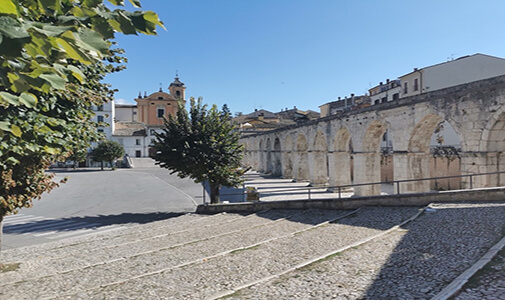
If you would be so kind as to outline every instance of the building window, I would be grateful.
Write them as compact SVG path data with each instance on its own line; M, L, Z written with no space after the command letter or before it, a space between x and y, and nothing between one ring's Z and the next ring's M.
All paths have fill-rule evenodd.
M394 95L393 93L393 96L392 100L398 100L399 98L399 93L395 93Z
M141 145L140 140L141 139L136 139L135 143L136 141L136 145Z
M155 129L150 129L150 134L151 136L155 135L156 132Z
M406 81L404 84L404 94L407 94L408 92L408 84Z
M123 138L118 138L118 143L122 145L123 145L124 141L123 143Z
M418 78L415 78L414 81L414 91L418 91L419 87L418 86Z
M157 111L157 117L159 118L163 118L164 114L164 109L162 108L158 108Z
M381 99L381 103L383 103L387 102L387 97L384 97Z
M99 115L98 117L97 115L97 121L100 122L104 122L104 116Z
M150 144L153 145L155 144L155 139L151 139L151 140Z
M379 104L380 102L380 100L378 99L374 101L374 104Z
M97 105L97 111L103 111L103 107L104 109L103 105L99 105L98 107Z

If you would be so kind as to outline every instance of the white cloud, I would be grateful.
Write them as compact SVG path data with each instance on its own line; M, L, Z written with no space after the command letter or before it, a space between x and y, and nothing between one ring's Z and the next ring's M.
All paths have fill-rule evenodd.
M133 103L132 102L122 98L119 98L114 100L115 102L115 104L135 104Z

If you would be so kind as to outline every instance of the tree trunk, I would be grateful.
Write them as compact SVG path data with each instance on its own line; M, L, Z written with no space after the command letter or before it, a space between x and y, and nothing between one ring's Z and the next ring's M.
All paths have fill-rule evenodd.
M0 215L0 268L1 270L2 262L2 254L1 250L2 244L3 226L3 222L4 216L2 215Z
M101 169L103 172L104 168L103 165L103 161L99 162L101 163Z
M220 202L219 191L220 193L220 185L215 183L210 182L210 192L211 204L216 204Z

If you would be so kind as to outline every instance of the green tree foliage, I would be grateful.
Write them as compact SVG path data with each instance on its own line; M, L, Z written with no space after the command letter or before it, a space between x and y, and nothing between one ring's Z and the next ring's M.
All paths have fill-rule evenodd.
M111 98L112 94L107 84L100 83L105 75L122 69L116 64L125 60L118 55L122 52L112 49L115 32L127 34L156 34L155 28L162 25L155 13L148 11L129 12L114 6L124 6L123 0L109 0L107 5L101 0L0 0L0 224L6 214L16 212L18 208L31 206L33 200L57 185L44 170L50 162L66 158L72 149L85 147L90 141L98 138L94 131L95 124L89 121L92 115L89 107L103 103ZM129 0L134 6L140 7L139 0Z
M103 141L98 144L97 147L92 150L91 155L94 161L102 162L101 168L103 171L103 162L109 162L113 170L114 168L114 163L116 160L124 155L124 149L122 145L114 141Z
M221 186L238 186L241 182L241 172L242 146L239 142L239 134L233 131L234 127L230 122L227 116L214 105L208 110L206 105L202 105L202 99L190 98L191 107L189 112L179 103L179 109L175 117L170 116L165 122L163 131L157 135L157 139L154 145L156 153L153 157L161 167L168 169L182 178L190 177L197 182L209 181L211 189L211 203L219 203L219 190Z

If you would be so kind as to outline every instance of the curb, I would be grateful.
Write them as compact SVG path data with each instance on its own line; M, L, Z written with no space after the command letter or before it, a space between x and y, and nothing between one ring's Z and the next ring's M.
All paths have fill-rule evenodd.
M445 300L453 296L462 289L462 288L473 275L474 275L494 258L499 251L505 247L505 236L500 241L490 248L487 253L483 256L473 265L460 275L448 285L440 292L431 299L433 300Z

